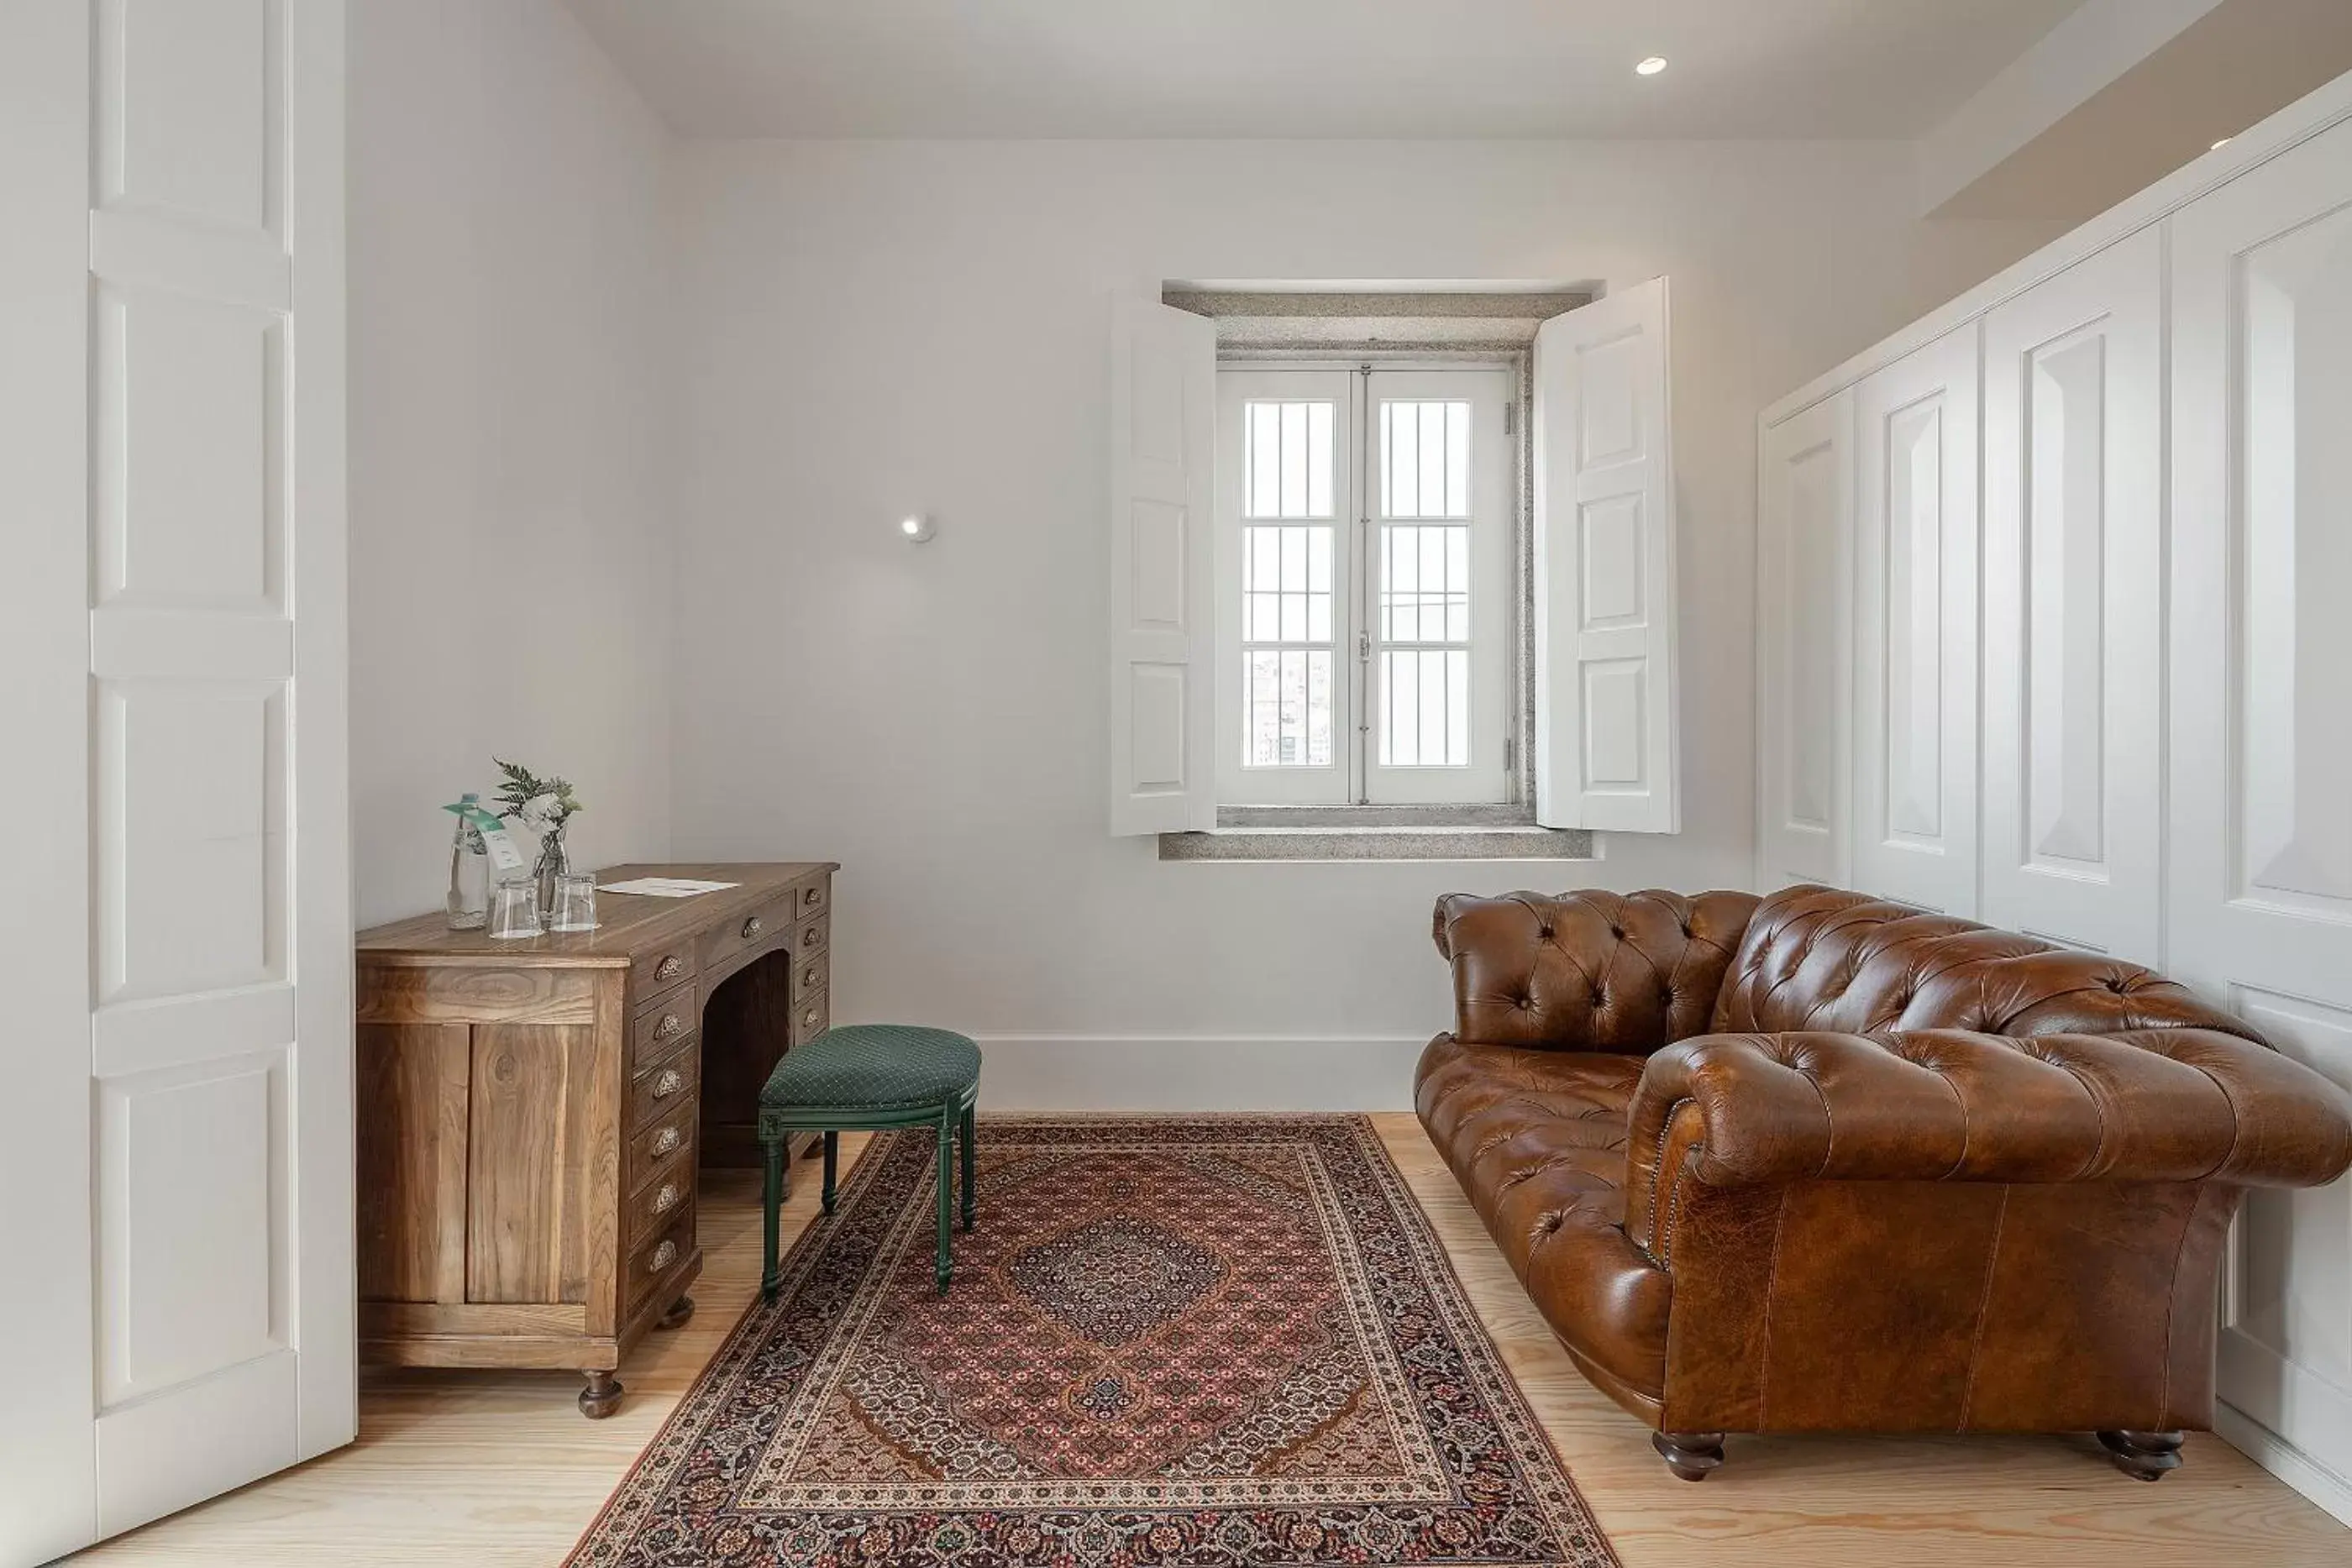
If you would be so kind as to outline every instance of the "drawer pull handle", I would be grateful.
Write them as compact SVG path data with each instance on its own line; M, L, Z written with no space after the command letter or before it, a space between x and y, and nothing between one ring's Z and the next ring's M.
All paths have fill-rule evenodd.
M803 970L801 977L803 988L814 988L816 984L820 969L813 963Z
M803 1012L802 1020L804 1027L814 1028L820 1016L818 1009L812 1008Z
M656 1134L651 1145L651 1154L656 1157L669 1154L679 1146L682 1141L682 1133L677 1126L666 1126Z
M656 1249L648 1260L649 1271L658 1272L669 1267L677 1257L677 1247L674 1240L665 1239Z
M665 1014L655 1029L655 1039L667 1039L678 1033L684 1028L684 1022L680 1016L673 1012Z
M678 1187L675 1183L666 1182L659 1190L651 1207L651 1212L656 1215L666 1213L677 1204L680 1196Z
M682 962L676 955L669 955L663 957L657 964L654 972L655 979L667 980L678 975L682 969Z
M811 925L802 936L802 946L808 947L814 946L821 938L822 933L816 925Z
M684 1086L685 1079L676 1069L664 1069L656 1077L651 1088L651 1096L656 1100L667 1098L679 1091Z
M822 892L819 888L812 887L803 891L803 898L804 906L814 907L821 901Z
M761 935L764 928L762 920L755 915L746 920L741 928L741 939L748 941L755 938Z

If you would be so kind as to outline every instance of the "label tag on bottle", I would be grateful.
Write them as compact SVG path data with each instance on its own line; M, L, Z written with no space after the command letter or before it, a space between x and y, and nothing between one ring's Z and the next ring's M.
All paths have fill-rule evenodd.
M491 825L480 828L480 833L494 870L500 872L517 871L524 866L524 858L509 831L491 817Z
M488 810L472 803L470 796L467 801L447 806L443 809L458 815L477 831L494 870L501 873L521 870L526 860L500 818Z

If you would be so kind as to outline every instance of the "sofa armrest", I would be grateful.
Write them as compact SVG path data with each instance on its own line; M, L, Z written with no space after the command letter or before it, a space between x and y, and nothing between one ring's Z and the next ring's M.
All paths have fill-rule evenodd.
M1726 1189L1815 1180L2059 1182L2216 1180L2273 1186L2323 1185L2352 1166L2352 1103L2327 1080L2263 1045L2214 1030L2182 1028L2015 1038L1943 1029L1863 1035L1816 1031L1702 1035L1651 1056L1630 1108L1626 1230L1654 1252L1679 1182Z

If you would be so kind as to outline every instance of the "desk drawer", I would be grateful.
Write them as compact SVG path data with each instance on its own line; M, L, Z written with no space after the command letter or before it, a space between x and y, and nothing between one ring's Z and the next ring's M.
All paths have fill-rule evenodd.
M747 955L782 946L791 931L794 899L789 894L722 923L701 935L698 943L700 967L707 971L719 971Z
M624 1246L632 1249L653 1230L669 1222L694 1202L696 1176L691 1164L678 1163L665 1170L625 1201Z
M805 956L796 956L792 974L790 995L794 1002L801 1002L828 989L830 953L821 949Z
M674 1107L628 1137L624 1189L632 1195L642 1189L652 1177L672 1165L681 1165L691 1170L691 1152L698 1116L697 1096L682 1093L667 1103Z
M697 989L689 984L633 1015L629 1027L628 1070L632 1077L641 1074L650 1063L672 1054L681 1041L697 1030L698 1013Z
M793 948L796 956L805 957L829 949L830 911L821 912L801 922L793 934Z
M793 1046L804 1045L823 1033L829 1025L829 997L822 992L793 1000L788 1042Z
M624 1125L625 1135L640 1127L649 1126L673 1110L695 1103L699 1076L699 1041L689 1035L682 1048L656 1061L634 1080L628 1091L628 1111Z
M634 957L631 966L629 993L634 998L646 998L692 977L697 969L695 948L690 936Z
M830 908L829 876L820 876L814 881L803 884L795 891L793 915L794 919L804 919Z
M632 1318L648 1303L656 1290L691 1257L695 1245L695 1212L690 1197L672 1223L641 1241L629 1255L624 1270L624 1322Z

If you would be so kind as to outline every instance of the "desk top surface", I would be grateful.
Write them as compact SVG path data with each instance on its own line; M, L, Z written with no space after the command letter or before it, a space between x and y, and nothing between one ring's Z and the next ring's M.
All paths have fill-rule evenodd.
M712 925L772 901L794 883L839 869L836 862L684 862L622 864L596 871L598 929L584 933L551 933L530 938L492 939L482 930L451 930L443 913L436 912L368 929L358 935L357 948L361 964L400 965L488 962L520 967L625 967L639 953L682 940ZM738 886L684 898L609 894L601 890L604 883L651 876L730 882Z

